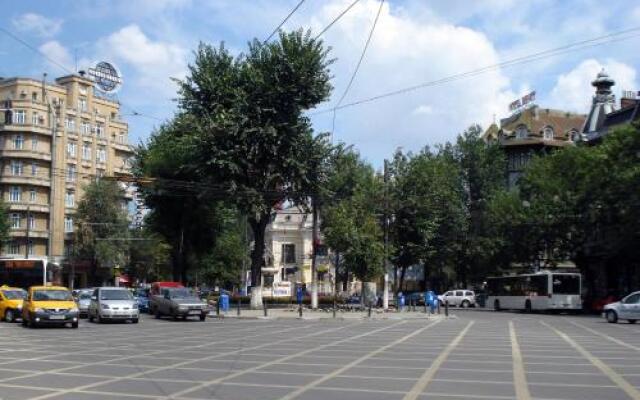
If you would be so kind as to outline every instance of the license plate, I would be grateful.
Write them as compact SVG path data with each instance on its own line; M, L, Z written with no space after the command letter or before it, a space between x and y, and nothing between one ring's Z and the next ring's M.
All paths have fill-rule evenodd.
M53 315L48 317L50 318L48 319L55 320L61 320L65 319L65 316L63 315Z
M198 315L202 312L199 310L191 310L187 313L190 315Z

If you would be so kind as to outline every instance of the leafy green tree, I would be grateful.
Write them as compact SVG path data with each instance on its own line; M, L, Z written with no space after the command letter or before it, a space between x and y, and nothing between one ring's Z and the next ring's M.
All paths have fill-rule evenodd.
M130 242L129 255L129 266L127 272L132 279L136 279L147 282L160 281L171 279L172 272L170 260L171 258L171 246L166 242L162 236L146 227L142 229L130 231L130 236L133 240Z
M180 82L180 106L182 111L190 116L195 135L195 144L190 155L189 169L208 185L215 185L231 199L247 217L253 234L254 246L251 256L252 287L259 287L265 251L264 234L275 206L287 200L295 204L305 204L316 189L317 167L322 163L318 161L326 151L327 144L323 137L314 138L310 122L304 113L328 98L331 90L328 54L320 41L312 38L309 32L281 33L278 41L264 43L256 39L250 43L247 53L234 58L222 45L217 48L201 44L196 53L187 78ZM253 306L261 304L261 293L257 290L253 292Z
M8 234L10 225L8 211L6 205L2 199L0 199L0 243L6 242L8 238Z
M98 285L112 277L111 268L118 266L125 267L128 247L128 229L129 221L125 210L122 205L124 201L124 192L117 182L101 179L90 183L84 187L84 194L80 201L75 215L76 225L74 241L74 259L89 262L91 284Z

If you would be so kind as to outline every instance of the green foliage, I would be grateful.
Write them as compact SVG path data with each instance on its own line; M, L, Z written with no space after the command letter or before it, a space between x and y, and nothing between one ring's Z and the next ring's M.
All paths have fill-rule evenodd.
M163 237L148 228L148 226L141 230L136 230L129 232L132 239L129 251L129 266L127 271L129 276L140 280L148 282L170 280L172 271L170 262L171 246L165 241Z
M117 266L124 266L126 259L129 244L127 240L128 236L128 217L122 206L124 199L124 192L117 182L102 179L95 181L85 186L83 196L79 203L75 216L76 226L74 244L74 259L89 261L91 265L90 274L94 284L98 284L100 278L109 278L110 274L99 276L101 267L111 268Z
M4 243L8 238L8 234L10 225L8 211L6 205L2 199L0 199L0 243Z

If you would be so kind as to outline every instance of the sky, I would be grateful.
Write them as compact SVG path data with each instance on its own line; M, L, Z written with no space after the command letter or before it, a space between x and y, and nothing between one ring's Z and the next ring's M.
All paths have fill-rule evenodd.
M112 62L120 69L124 82L117 95L125 119L129 122L131 144L143 143L156 127L175 113L176 86L173 78L184 78L199 42L217 45L221 42L238 55L253 38L265 39L300 0L163 0L61 1L5 0L0 26L39 50L38 54L0 31L0 76L41 77L44 71L52 78L87 68L101 60ZM333 141L353 144L366 159L378 167L399 148L410 152L452 140L474 122L486 127L494 120L509 116L508 103L535 89L539 106L586 113L593 93L590 82L603 67L617 83L613 88L618 98L622 90L640 90L638 71L640 64L640 30L599 46L593 46L513 66L491 68L489 72L338 110L334 118L331 110L342 95L356 65L380 4L379 0L361 0L321 37L336 61L331 67L334 90L330 99L309 112L316 132L333 132ZM386 0L367 52L343 104L505 62L524 56L640 26L640 2L635 0L603 2L599 0L546 0L528 1L506 0ZM283 27L287 31L301 28L319 32L354 0L306 0ZM66 67L66 71L47 60L41 53Z

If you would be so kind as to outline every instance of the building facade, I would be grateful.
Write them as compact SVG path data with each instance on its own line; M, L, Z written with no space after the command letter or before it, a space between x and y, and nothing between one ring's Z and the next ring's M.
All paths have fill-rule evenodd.
M63 282L68 271L63 267L68 264L75 226L74 214L85 185L99 177L129 174L129 163L133 152L128 143L128 124L121 119L119 103L104 96L94 89L93 81L81 75L59 77L52 82L27 78L0 78L0 162L0 189L9 213L11 227L8 242L0 249L0 260L34 260L31 267L41 273L40 264L44 261L50 264L49 275L52 281ZM26 272L30 263L21 263Z

